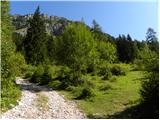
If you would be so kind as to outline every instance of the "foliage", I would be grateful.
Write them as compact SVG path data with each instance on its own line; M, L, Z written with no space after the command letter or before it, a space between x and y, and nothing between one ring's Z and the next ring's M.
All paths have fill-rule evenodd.
M87 68L87 63L94 63L96 59L95 56L96 56L94 50L94 49L96 45L95 41L91 33L87 27L83 24L77 23L73 23L67 27L62 35L62 36L59 37L57 41L57 61L62 65L66 65L72 68L73 70L81 72Z
M93 115L89 117L93 118L96 116L98 116L98 118L102 118L105 119L109 117L109 115L111 115L123 112L124 111L128 108L132 107L134 101L134 104L138 104L135 101L138 101L140 97L139 93L140 87L141 89L140 81L144 76L143 72L141 71L131 71L127 72L126 76L118 76L116 81L112 82L108 81L104 81L98 76L94 76L88 75L90 74L85 75L87 79L93 83L95 87L93 88L91 88L94 92L93 91L94 95L95 96L84 99L78 99L77 97L81 94L84 87L82 85L75 88L70 92L66 91L60 91L60 93L62 93L66 97L70 99L74 99L77 98L78 106L80 108L84 111L87 116L89 115ZM108 83L109 84L111 85L111 89L105 90L106 91L100 90L100 86L106 85L106 87ZM125 118L131 118L130 115L130 113L124 113Z
M69 85L71 86L69 86L64 90L68 91L72 91L77 87L73 86Z
M48 86L54 89L59 89L62 83L58 80L53 81L49 82Z
M148 28L146 35L146 39L147 43L149 46L150 50L151 50L157 53L159 52L159 44L158 39L156 35L156 33L152 28Z
M56 72L55 67L49 65L44 67L44 71L43 76L42 74L40 81L38 82L42 85L47 84L51 81L56 77Z
M98 69L98 75L102 76L102 79L105 80L109 80L112 76L111 70L110 69L108 65L108 64L103 63L103 64L100 65Z
M127 35L127 37L123 35L121 36L119 36L116 41L117 49L117 53L119 61L129 63L134 61L137 55L137 49L138 49L135 43L133 42L131 37L129 36L131 35Z
M1 88L1 111L4 112L9 109L11 109L16 103L17 105L17 100L19 100L21 95L21 92L19 86L18 86L13 82L15 79L15 77L12 78L6 79L4 79L2 80L1 85L2 85Z
M15 75L19 76L23 75L24 70L23 72L24 68L25 70L26 63L23 55L22 54L17 52L18 53L16 53L12 56L11 57L11 61L10 61L12 64L12 68L15 74Z
M83 80L80 73L75 71L74 71L68 67L66 66L62 67L61 68L60 73L58 77L58 78L62 83L61 88L64 89L71 85L75 86L79 85L83 83Z
M99 86L99 90L101 91L105 91L111 89L112 88L111 84L107 82L108 83L102 84L104 85Z
M83 88L80 94L77 98L78 99L84 99L89 98L95 96L94 92L91 88L87 87L86 87L84 88Z
M35 71L30 80L30 82L36 83L40 83L40 82L45 70L44 71L44 66L40 65L38 65Z
M23 73L24 71L24 78L27 79L29 78L30 79L34 73L36 69L37 68L31 65L27 64L24 68Z
M148 45L146 43L143 48L142 47L141 51L138 52L138 56L136 61L135 62L137 66L137 69L142 70L149 70L151 68L153 68L151 67L156 65L152 64L155 62L153 62L157 57L157 53L153 51L150 50Z
M22 64L22 66L23 66L25 62L23 58L19 53L15 53L16 47L15 49L15 45L12 39L12 35L13 29L11 22L11 20L9 14L9 2L5 1L1 1L1 14L1 22L3 23L1 26L1 105L2 111L6 111L9 107L15 105L17 102L17 98L18 100L21 95L21 93L19 88L15 83L15 76L21 74L21 66L18 66Z
M142 83L141 95L142 105L143 103L145 107L144 108L145 114L148 114L148 117L151 118L158 118L159 114L159 107L158 109L159 101L159 62L158 55L153 51L152 51L145 49L148 51L142 51L143 54L141 54L142 58L141 60L141 64L144 66L143 69L144 70L148 72L148 74L146 80L143 80Z
M125 69L121 69L123 68L117 65L113 65L115 66L112 66L111 71L113 75L118 75L116 76L121 75L125 75L126 74L124 70Z
M27 35L23 43L25 52L25 58L28 64L29 63L34 65L43 64L44 64L48 62L47 51L46 45L47 39L45 28L44 21L40 15L40 12L39 7L38 7L35 12L33 18L30 22L30 26L27 31Z
M115 61L116 57L116 49L114 45L109 42L107 42L99 41L97 47L98 51L100 55L100 60L103 61L107 61L109 63L113 63Z
M48 54L49 59L51 64L53 65L55 63L56 53L56 40L55 36L49 36L48 39L47 43L46 43Z
M13 33L12 37L14 44L15 42L16 47L16 51L21 52L23 55L24 53L24 49L23 42L25 38L25 37L19 34Z
M100 25L95 21L97 20L93 20L92 24L93 26L92 27L94 31L101 32L102 31Z

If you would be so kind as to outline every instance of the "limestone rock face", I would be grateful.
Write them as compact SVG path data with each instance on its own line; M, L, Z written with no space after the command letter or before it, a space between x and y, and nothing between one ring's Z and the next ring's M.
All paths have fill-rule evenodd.
M62 17L54 16L49 16L46 14L41 14L41 17L44 19L46 28L46 32L50 35L58 35L62 33L63 33L65 27L74 21L72 21ZM33 14L21 15L16 14L11 16L12 20L12 24L14 25L16 29L15 33L19 34L23 36L25 36L27 32L27 28L29 27L29 21L33 18Z

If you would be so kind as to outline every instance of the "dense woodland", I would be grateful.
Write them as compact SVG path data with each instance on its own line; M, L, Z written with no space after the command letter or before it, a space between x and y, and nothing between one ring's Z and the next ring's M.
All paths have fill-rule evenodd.
M103 32L100 25L94 19L92 27L87 26L84 21L78 22L73 22L69 25L65 27L63 32L58 35L51 35L47 34L43 17L41 17L40 8L38 7L35 12L33 18L29 21L29 25L26 36L14 35L15 28L12 24L11 18L9 14L9 2L1 2L2 9L2 14L1 18L2 22L1 30L2 35L1 44L1 70L2 76L1 85L1 101L2 111L6 111L10 106L12 104L16 104L21 95L21 90L15 83L15 77L20 76L27 79L31 82L40 84L41 85L47 85L52 88L58 90L62 90L72 92L74 93L74 99L86 101L91 100L97 96L96 92L96 83L94 80L90 80L87 76L100 78L100 81L107 83L100 87L100 91L106 91L111 88L110 81L115 82L122 76L126 76L128 73L125 66L130 66L132 71L143 71L144 77L140 80L141 86L139 91L140 95L140 98L134 107L134 110L131 110L131 118L158 118L159 114L159 56L159 43L155 31L151 28L148 29L146 35L146 40L133 40L130 35L120 35L116 38L109 35ZM92 118L97 118L92 115L87 115ZM107 118L110 116L106 116L103 118Z

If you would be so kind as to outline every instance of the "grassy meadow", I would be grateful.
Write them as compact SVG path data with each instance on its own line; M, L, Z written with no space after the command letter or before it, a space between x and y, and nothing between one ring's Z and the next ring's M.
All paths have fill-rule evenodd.
M117 113L118 112L122 111L127 108L135 105L138 104L140 97L139 91L141 87L141 85L140 83L142 78L144 78L144 74L143 71L133 71L133 69L131 69L131 65L124 65L124 64L120 66L124 66L128 71L125 76L114 76L114 79L108 80L102 80L101 77L97 76L93 76L89 74L84 77L86 77L90 80L94 81L94 86L95 86L93 90L94 90L95 96L92 97L88 99L78 100L75 99L75 95L74 91L58 91L62 94L67 98L74 100L77 102L79 108L81 108L86 114L89 118L105 118L110 116L108 115L113 115Z

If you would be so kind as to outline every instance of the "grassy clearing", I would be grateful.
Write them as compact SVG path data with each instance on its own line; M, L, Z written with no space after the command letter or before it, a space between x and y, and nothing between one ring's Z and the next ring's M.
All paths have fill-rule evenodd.
M48 109L48 103L47 105L48 101L48 97L46 96L41 92L39 92L38 94L37 92L37 97L36 104L37 108L41 111L47 111Z
M109 115L112 115L136 104L137 104L140 97L139 91L141 86L140 85L140 79L144 77L144 73L141 71L131 71L131 69L128 65L126 69L128 70L126 76L116 76L116 80L115 81L101 80L101 78L97 76L86 75L85 77L89 78L88 79L88 80L92 80L95 85L94 92L97 95L86 100L76 100L74 99L75 97L72 91L67 92L65 91L60 91L60 93L65 95L68 98L76 101L79 107L86 113L88 117L93 118L108 118Z

